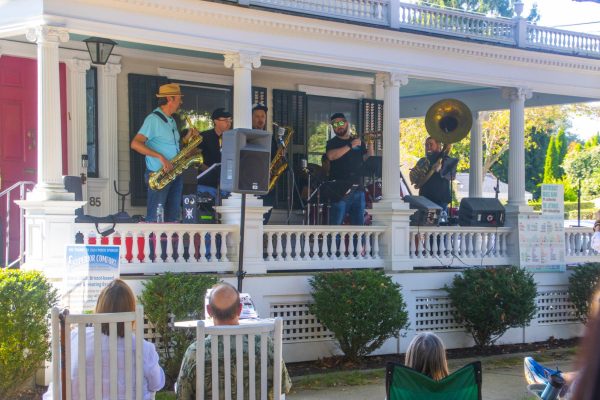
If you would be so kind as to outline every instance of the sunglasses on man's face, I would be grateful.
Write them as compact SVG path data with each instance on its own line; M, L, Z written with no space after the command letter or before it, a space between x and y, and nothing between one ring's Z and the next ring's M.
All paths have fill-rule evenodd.
M333 128L338 128L343 127L346 123L346 121L344 120L339 120L341 121L333 122L332 123Z

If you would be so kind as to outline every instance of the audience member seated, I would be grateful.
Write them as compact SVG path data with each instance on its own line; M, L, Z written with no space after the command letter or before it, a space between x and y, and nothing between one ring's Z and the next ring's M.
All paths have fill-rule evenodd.
M96 304L95 313L135 312L136 306L135 297L130 287L122 280L116 279L101 291ZM153 344L144 340L143 347L144 381L142 385L143 389L143 400L155 399L153 393L163 388L165 384L165 377L163 369L158 365L159 357ZM87 399L94 399L94 327L86 327L86 361L87 379L86 383ZM102 332L102 378L103 395L102 400L110 399L109 372L109 324L103 323L101 328ZM72 383L71 388L72 400L79 400L78 367L78 330L71 330L71 375ZM118 400L126 400L125 395L125 374L124 357L118 357ZM124 334L124 323L117 323L117 346L119 355L125 352ZM43 396L43 400L52 400L52 386ZM132 367L132 375L135 380L135 357ZM132 334L132 348L135 352L135 338ZM134 398L135 396L135 384L134 386Z
M209 303L207 307L208 313L213 319L214 325L239 325L239 319L242 309L239 292L231 284L221 283L214 286L209 297ZM196 396L196 340L187 349L183 359L176 386L177 400L194 400ZM212 372L211 365L210 336L206 336L204 344L205 358L205 373L204 382L205 392L204 399L211 399L212 383L211 376ZM273 384L272 380L273 372L273 344L269 337L268 346L268 398L273 399ZM285 364L282 360L282 391L288 393L291 387L291 382ZM237 370L236 359L232 357L231 364L232 387L231 392L232 398L236 398L236 374ZM257 380L259 376L260 366L260 340L258 336L255 345ZM247 338L244 338L244 371L248 372L248 345ZM231 341L231 354L235 354L236 341ZM244 378L244 393L248 393L248 381ZM260 398L260 384L257 384L256 398ZM219 359L219 368L224 368L223 360ZM219 371L219 376L224 376L223 371ZM224 353L219 350L219 357ZM222 348L222 342L218 346Z
M446 358L446 354L444 346L441 340L434 333L428 332L424 332L415 336L409 345L408 349L405 356L405 365L437 381L441 380L449 375Z

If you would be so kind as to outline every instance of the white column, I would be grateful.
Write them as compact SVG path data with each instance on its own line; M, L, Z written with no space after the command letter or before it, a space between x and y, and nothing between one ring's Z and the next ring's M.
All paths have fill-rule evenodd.
M81 156L87 153L87 131L86 88L86 73L89 69L91 65L91 61L74 58L66 61L67 71L68 98L67 99L69 115L68 128L68 171L69 175L79 176L80 174L88 172L82 167L82 161Z
M242 52L224 55L224 65L228 68L233 68L234 74L233 128L252 128L252 78L251 73L253 68L259 68L261 64L259 53L240 51ZM266 273L266 266L264 262L262 253L263 245L263 214L268 211L270 207L263 207L262 200L254 196L247 196L246 207L244 251L244 270L249 274L261 274ZM241 194L232 194L229 198L223 201L223 206L217 208L224 224L234 224L239 226L241 222ZM232 235L232 243L237 249L240 237L238 232Z
M380 251L386 262L386 269L393 270L412 269L409 258L409 218L415 211L410 210L408 204L403 202L400 197L400 176L399 167L400 155L399 151L400 139L400 87L408 82L408 76L395 72L377 73L376 82L383 81L384 101L383 146L383 163L382 178L383 200L374 204L372 211L374 225L387 226L386 231L380 244Z
M108 201L104 210L106 214L112 214L118 212L118 198L113 189L113 181L118 181L118 135L117 112L117 75L121 70L121 64L107 64L98 68L98 88L99 138L99 167L100 177L106 179L108 187L106 192Z
M234 74L234 88L233 111L233 128L246 128L250 129L252 126L252 78L251 73L253 68L259 68L261 65L260 56L258 53L242 51L238 53L224 54L224 64L226 68L233 68Z
M482 143L481 120L478 111L473 111L473 125L471 130L470 147L470 162L469 185L469 197L482 197L483 171L483 154Z
M525 100L531 98L532 94L532 90L525 88L503 88L503 97L510 99L510 127L509 150L508 200L507 208L519 209L522 206L526 206L525 193L525 146L524 139L525 117Z
M408 81L408 76L395 72L390 73L383 73L384 95L383 150L382 191L384 202L396 202L400 201L400 155L399 151L400 135L400 86L405 85Z
M73 195L66 192L62 180L62 155L62 151L59 70L59 43L69 41L69 34L65 29L43 25L31 29L27 33L27 40L37 43L37 73L38 143L37 166L37 185L28 198L38 200L73 200Z

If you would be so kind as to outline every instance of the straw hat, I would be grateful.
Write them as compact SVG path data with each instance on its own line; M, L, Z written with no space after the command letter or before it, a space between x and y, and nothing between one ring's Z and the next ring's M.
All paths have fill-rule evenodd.
M162 97L173 96L182 96L181 90L179 84L170 83L172 84L167 84L159 86L159 93L155 96L160 98Z

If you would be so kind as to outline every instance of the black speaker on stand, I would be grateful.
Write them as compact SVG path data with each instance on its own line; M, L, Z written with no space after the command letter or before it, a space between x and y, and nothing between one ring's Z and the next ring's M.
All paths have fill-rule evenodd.
M417 196L407 195L402 199L410 205L410 209L414 209L419 210L410 216L410 226L437 226L439 222L439 218L441 213L442 207L423 196Z
M505 209L497 198L462 198L459 209L459 226L500 227L504 226L505 218Z
M243 269L243 259L245 224L246 194L254 194L259 195L268 193L268 189L270 177L270 158L272 134L261 130L238 128L223 133L220 185L221 190L242 194L239 253L238 270L237 275L238 291L242 293L242 283L245 273Z

